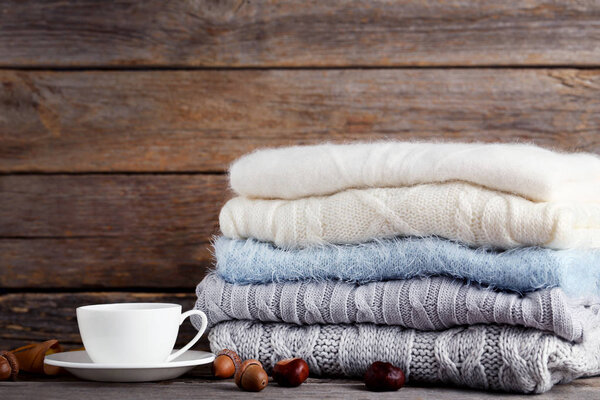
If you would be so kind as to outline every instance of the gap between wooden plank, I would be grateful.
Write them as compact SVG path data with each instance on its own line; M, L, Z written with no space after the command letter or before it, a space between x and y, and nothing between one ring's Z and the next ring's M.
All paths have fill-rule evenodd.
M228 66L212 67L176 65L166 66L153 65L139 66L97 66L93 65L87 66L58 66L54 65L34 66L4 65L0 67L0 71L7 70L41 72L76 72L81 71L92 72L96 71L101 72L108 71L123 72L134 71L144 72L161 71L277 71L293 70L304 71L335 70L451 70L474 69L576 69L587 70L600 68L600 64L555 64L521 65L517 64L467 65L454 64L440 65L415 65L380 66L374 65L320 66L252 66L234 67Z
M229 172L221 170L193 170L185 171L187 170L175 171L92 171L42 171L33 170L29 171L14 171L10 172L4 171L0 171L0 176L11 176L16 175L25 176L40 175L49 176L72 175L145 175L149 176L154 175L225 175Z
M0 288L0 296L10 294L46 294L65 293L78 294L90 292L98 292L115 293L119 292L142 293L167 294L182 293L193 293L195 290L195 285L191 287L105 287L99 286L81 287L59 288L55 287L51 288L20 287Z
M39 294L70 293L75 294L93 292L98 292L115 293L119 292L142 293L170 294L177 293L192 293L196 290L195 283L194 286L188 287L161 287L151 286L145 287L141 286L137 287L113 287L91 286L87 287L49 288L22 287L0 288L0 296L7 294ZM201 282L196 282L197 284Z

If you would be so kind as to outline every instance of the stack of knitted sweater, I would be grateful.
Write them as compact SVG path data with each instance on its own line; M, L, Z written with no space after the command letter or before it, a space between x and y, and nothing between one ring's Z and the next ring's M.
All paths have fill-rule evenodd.
M282 358L300 357L308 362L312 375L361 377L373 361L387 361L403 369L409 381L459 385L484 389L536 393L548 391L554 384L600 373L600 157L590 154L563 154L524 144L461 144L384 142L367 144L325 145L262 150L242 157L230 169L230 185L237 195L222 208L219 222L223 236L215 240L216 268L197 287L197 307L207 313L212 328L209 335L212 350L233 349L243 358L259 359L268 370Z

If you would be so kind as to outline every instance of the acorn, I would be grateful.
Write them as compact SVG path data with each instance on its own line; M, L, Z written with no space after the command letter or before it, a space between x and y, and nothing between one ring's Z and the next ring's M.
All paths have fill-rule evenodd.
M268 376L261 364L258 360L251 359L243 362L240 368L236 372L235 377L235 381L238 387L247 391L257 392L262 390L268 385Z
M222 349L217 355L213 363L212 368L212 373L215 377L224 379L229 378L235 375L237 369L241 367L242 362L240 358L234 351L227 349Z
M8 351L0 351L0 380L6 380L10 379L14 381L16 380L19 370L19 364L17 359L14 354Z

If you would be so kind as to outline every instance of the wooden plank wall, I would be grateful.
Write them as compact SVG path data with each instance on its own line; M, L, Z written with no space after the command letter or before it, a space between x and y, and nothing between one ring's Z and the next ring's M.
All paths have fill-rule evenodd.
M540 0L505 2L454 0L204 1L11 0L0 3L0 294L0 349L30 341L56 338L75 346L79 341L73 309L78 305L112 301L176 301L189 308L194 302L193 288L211 265L208 243L218 231L217 217L220 206L229 196L226 177L227 164L240 155L259 147L346 140L405 139L528 141L559 149L600 152L600 2L588 0L573 2ZM192 328L186 327L182 340L188 339Z

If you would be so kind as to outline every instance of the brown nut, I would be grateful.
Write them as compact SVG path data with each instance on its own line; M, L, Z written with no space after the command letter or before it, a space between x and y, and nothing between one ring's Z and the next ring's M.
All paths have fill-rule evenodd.
M9 362L6 358L2 357L0 357L0 381L8 380L11 377L12 373L12 369Z
M256 392L263 390L268 385L268 376L259 361L252 359L243 362L240 368L236 372L235 377L235 381L238 387L244 390Z
M370 365L365 374L365 383L368 390L375 391L394 391L399 389L405 384L405 376L402 369L395 367L390 363L378 361Z
M232 377L235 373L237 369L241 367L242 362L240 358L234 351L227 349L222 349L217 355L213 363L212 372L215 377L224 379Z
M0 354L0 380L6 380L8 379L15 381L19 371L19 364L17 359L14 354L8 351L2 351Z
M292 358L290 359L285 359L277 362L273 369L273 378L279 385L289 387L295 387L300 385L308 378L309 372L309 366L302 358Z

